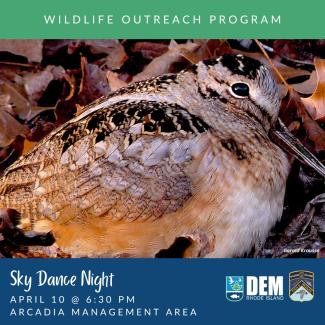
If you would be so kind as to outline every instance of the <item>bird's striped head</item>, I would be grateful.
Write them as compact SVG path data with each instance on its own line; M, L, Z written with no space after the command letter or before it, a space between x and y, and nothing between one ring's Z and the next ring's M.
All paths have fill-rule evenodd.
M246 114L259 123L267 130L273 125L278 116L280 105L280 99L278 87L270 71L260 62L254 59L240 55L233 55L227 54L215 59L210 59L198 63L197 68L197 77L201 94L211 100L216 100L239 114Z

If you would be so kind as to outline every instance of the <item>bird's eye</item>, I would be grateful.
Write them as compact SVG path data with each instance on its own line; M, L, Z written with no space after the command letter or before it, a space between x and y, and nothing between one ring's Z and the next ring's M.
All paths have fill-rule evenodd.
M245 98L249 96L249 88L248 84L241 82L237 82L239 83L235 83L230 87L230 91L233 96L239 98Z

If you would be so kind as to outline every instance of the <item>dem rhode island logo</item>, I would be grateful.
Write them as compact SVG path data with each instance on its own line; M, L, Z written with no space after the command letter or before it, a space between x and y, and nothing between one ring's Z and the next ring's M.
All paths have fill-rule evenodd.
M244 299L252 301L279 301L284 300L283 291L283 276L268 276L226 276L226 298L230 301L240 301Z
M299 302L306 302L312 300L314 297L314 273L309 271L301 270L297 270L299 271L294 271L289 273L289 296L291 300Z
M229 301L233 301L234 302L242 300L244 296L244 277L242 276L226 276L226 297Z

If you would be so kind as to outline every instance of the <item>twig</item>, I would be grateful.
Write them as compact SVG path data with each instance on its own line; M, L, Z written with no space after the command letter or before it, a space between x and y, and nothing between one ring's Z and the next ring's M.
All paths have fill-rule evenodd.
M309 217L307 222L304 226L301 232L298 237L301 237L305 232L307 228L310 224L314 216L315 211L315 207L312 207L312 208L309 213L308 217Z
M34 64L22 63L14 62L0 61L0 65L7 65L16 66L30 68L34 68L35 66Z

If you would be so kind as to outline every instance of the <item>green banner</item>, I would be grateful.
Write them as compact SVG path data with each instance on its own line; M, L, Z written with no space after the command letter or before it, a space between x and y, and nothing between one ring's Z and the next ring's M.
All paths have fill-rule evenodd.
M230 1L226 0L131 0L116 1L94 0L66 0L44 1L28 0L30 1L6 1L1 4L0 21L0 38L113 38L240 38L325 38L324 18L325 0L311 0L307 2L276 0L267 1L263 0Z

